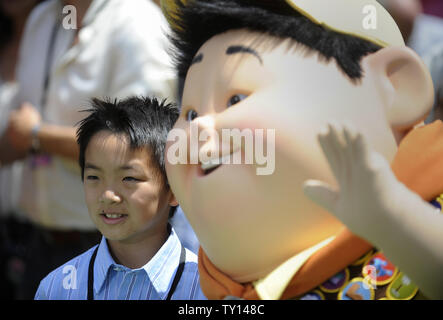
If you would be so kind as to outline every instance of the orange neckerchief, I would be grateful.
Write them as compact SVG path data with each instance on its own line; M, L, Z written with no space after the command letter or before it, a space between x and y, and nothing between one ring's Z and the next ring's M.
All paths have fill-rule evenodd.
M443 123L439 120L429 125L412 130L402 141L392 164L393 170L399 180L412 190L419 194L425 200L430 201L443 191L443 132ZM280 299L286 299L296 297L316 287L355 261L372 248L370 244L351 233L348 229L343 229L334 240L311 256L295 275ZM234 281L224 274L214 266L200 247L198 257L201 288L208 299L222 299L229 295L247 299L258 300L259 298L251 282L243 284Z
M437 120L431 124L412 130L401 142L397 153L392 163L392 169L397 178L411 190L417 193L426 201L431 201L443 192L443 121Z
M347 229L343 229L329 244L317 251L314 255L309 258L292 279L286 290L281 298L284 299L295 297L316 287L327 280L338 272L354 262L372 248L370 244L354 235ZM200 282L202 290L208 299L222 299L227 296L234 296L250 300L258 300L259 298L252 284L253 283L241 284L231 279L215 267L200 247L198 256L199 260L198 264L200 276Z

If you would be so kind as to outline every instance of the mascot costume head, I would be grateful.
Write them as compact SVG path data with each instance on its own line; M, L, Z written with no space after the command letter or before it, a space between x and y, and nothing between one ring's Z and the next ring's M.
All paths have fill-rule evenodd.
M184 81L181 115L172 132L167 147L167 174L172 188L200 241L199 263L202 289L209 299L219 299L229 296L254 299L281 299L300 296L330 278L370 250L371 245L354 235L333 216L307 198L302 191L303 182L310 178L334 183L334 179L317 141L317 135L329 120L336 120L348 123L359 129L373 148L390 160L394 157L398 142L408 130L425 118L433 103L433 89L429 72L416 54L405 46L399 30L392 18L376 0L171 0L161 3L172 27L177 69ZM184 146L182 161L170 160L183 150L176 146ZM240 133L240 139L233 139L234 133ZM230 139L221 139L231 133Z

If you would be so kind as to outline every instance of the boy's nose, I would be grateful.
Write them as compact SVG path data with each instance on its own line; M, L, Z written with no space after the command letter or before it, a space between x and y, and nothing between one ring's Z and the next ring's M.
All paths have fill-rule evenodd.
M102 195L101 199L100 197L100 202L106 204L110 204L117 203L121 201L121 198L115 191L111 190L106 190Z

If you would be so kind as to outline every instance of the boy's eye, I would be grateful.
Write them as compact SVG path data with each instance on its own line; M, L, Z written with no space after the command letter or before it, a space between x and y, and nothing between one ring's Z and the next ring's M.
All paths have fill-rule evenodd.
M98 177L97 176L89 175L85 178L88 180L94 181L92 180L98 180Z
M198 115L196 111L192 109L191 109L187 111L185 116L187 121L189 122L194 120L194 119L198 117Z
M135 182L142 181L138 179L133 177L126 177L122 179L124 180L122 181L131 182Z
M234 95L228 100L227 107L231 107L231 106L236 104L245 99L246 97L247 99L247 95L243 94L238 94Z

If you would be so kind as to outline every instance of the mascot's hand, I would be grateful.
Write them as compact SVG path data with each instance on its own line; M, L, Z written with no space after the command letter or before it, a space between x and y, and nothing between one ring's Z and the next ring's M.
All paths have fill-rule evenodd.
M362 135L348 128L340 129L335 126L329 125L327 132L318 136L321 147L338 182L339 191L321 181L309 180L305 182L304 187L305 194L332 213L345 224L354 233L364 238L384 251L387 257L415 282L427 297L443 300L443 251L440 246L443 242L443 215L440 211L421 199L418 195L408 189L396 179L387 161L378 153L370 149Z
M389 232L386 228L393 222L391 217L402 213L404 209L404 199L420 198L396 179L386 159L380 154L370 149L362 135L348 127L340 128L336 125L328 125L326 132L319 134L318 140L338 183L339 191L324 182L313 180L307 180L304 185L304 191L307 196L333 214L346 225L354 233L376 244L379 232ZM426 206L426 202L416 199L420 204Z

